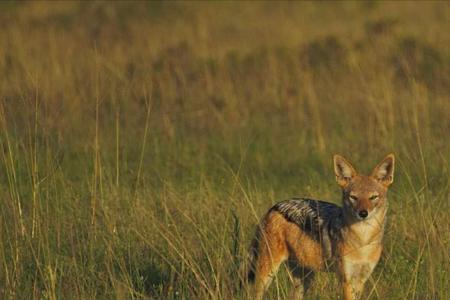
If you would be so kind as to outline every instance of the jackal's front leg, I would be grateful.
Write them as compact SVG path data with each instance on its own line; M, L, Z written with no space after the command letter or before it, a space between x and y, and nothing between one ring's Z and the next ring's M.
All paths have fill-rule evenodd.
M360 283L350 282L344 282L343 285L343 290L344 300L356 300L360 298L364 285Z
M360 262L356 262L348 260L345 260L343 264L344 268L343 267L344 274L341 274L343 288L344 300L355 300L360 298L364 288L365 283L369 277L372 272L375 265L374 263Z

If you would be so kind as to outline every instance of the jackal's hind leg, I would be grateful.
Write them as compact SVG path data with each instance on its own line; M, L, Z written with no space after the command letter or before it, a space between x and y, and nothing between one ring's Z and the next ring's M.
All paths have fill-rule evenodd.
M260 242L259 252L256 264L255 281L255 299L259 300L263 298L264 294L269 287L278 270L280 266L287 258L287 249L279 243L279 241L272 239L268 239L262 240Z
M314 279L314 272L311 270L300 266L294 261L289 261L288 266L290 274L292 278L293 283L293 287L290 299L294 299L298 300L303 299L304 294L305 294L311 285Z
M265 261L259 260L258 262L256 275L255 280L255 299L259 300L263 298L264 294L269 287L273 279L276 275L281 264L286 259L282 256L276 256L271 259Z

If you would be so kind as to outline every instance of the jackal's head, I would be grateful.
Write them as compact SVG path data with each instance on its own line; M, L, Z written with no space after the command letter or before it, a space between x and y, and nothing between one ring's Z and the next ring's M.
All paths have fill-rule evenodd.
M371 175L367 176L358 174L352 165L343 157L339 155L334 155L334 169L337 181L343 191L343 204L345 212L352 216L358 220L362 220L370 218L379 209L385 207L386 201L386 195L389 185L392 184L394 175L394 166L395 160L393 154L389 154L375 167Z

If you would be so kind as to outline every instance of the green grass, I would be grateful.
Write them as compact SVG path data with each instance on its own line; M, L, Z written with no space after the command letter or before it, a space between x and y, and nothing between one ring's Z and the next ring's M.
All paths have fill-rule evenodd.
M450 6L443 2L253 3L200 3L6 2L0 4L0 127L1 157L0 188L2 203L0 210L0 299L242 299L247 291L239 288L239 266L244 260L257 221L274 202L296 195L313 197L339 203L340 192L333 175L330 157L337 152L349 158L362 173L368 173L386 153L395 152L397 159L396 177L389 196L390 207L383 257L366 287L366 299L449 299L450 284L450 191L450 101L450 42L448 32ZM335 299L340 284L332 274L320 274L307 299ZM270 299L285 299L290 287L285 272L280 273L269 291Z

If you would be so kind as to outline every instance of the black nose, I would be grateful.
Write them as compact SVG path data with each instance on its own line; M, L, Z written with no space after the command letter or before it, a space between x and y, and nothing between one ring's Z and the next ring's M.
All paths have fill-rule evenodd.
M368 214L367 210L363 210L359 211L358 215L362 218L365 218L369 215Z

